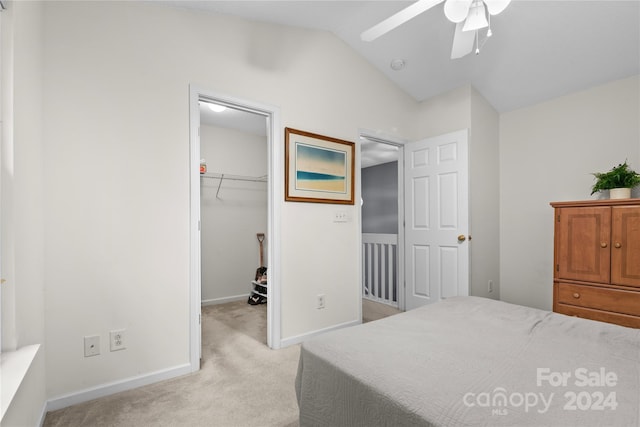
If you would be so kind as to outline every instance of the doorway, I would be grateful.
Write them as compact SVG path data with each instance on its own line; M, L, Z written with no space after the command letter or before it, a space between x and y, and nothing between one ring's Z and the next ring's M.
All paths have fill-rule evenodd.
M362 270L362 300L378 302L403 311L458 295L469 295L469 275L470 251L468 191L468 130L463 130L414 142L392 140L365 133L360 134L362 202L361 214L363 230L361 262ZM372 229L366 212L372 196L367 196L365 168L397 161L397 180L390 186L389 171L378 173L378 183L372 181L373 199L386 206L373 221L385 223L383 233L367 235ZM396 204L392 197L383 197L382 192L389 193L397 188L397 216L390 220L395 212L388 207ZM397 223L397 238L391 228Z
M265 252L269 254L267 265L269 276L267 311L267 345L271 348L276 349L281 347L280 288L279 284L280 270L280 247L279 243L280 227L275 218L280 218L280 205L278 201L283 200L284 176L282 162L284 147L276 142L281 141L280 118L279 108L217 93L191 84L189 97L190 103L190 169L189 173L190 189L190 275L189 285L190 361L191 372L199 370L201 353L202 256L200 171L201 153L200 101L205 101L262 116L266 122L267 152L266 184L267 188L267 217L266 236L270 236L266 243Z
M254 285L256 270L267 265L267 203L267 119L264 115L221 105L200 99L200 149L201 247L202 263L201 297L203 306L214 305L244 300L254 305L264 305L267 299L264 285ZM246 295L258 286L261 292L249 300Z
M372 320L380 315L404 310L403 271L403 186L403 142L361 132L360 140L361 181L362 274L363 321Z

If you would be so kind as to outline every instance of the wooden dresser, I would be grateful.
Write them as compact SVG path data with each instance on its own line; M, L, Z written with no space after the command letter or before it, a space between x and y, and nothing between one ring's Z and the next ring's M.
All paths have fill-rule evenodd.
M553 308L555 312L637 328L640 328L640 199L623 199L621 200L598 200L551 203L555 210L554 267L554 287Z

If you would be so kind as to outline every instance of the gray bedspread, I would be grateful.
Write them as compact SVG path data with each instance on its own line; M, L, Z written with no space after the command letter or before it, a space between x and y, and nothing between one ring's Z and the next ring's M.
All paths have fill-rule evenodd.
M303 343L296 382L301 426L599 426L640 426L640 330L586 320L478 297L456 297L428 306L373 322L328 333Z

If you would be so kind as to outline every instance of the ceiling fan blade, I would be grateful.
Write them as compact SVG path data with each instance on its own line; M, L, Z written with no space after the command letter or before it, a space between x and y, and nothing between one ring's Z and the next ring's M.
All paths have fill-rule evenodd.
M492 15L496 15L500 13L510 4L511 0L484 0L485 3L489 13Z
M446 0L444 7L444 12L446 17L452 22L456 23L464 21L468 14L470 6L473 0Z
M445 0L418 0L417 2L400 11L362 33L360 38L364 41L372 41L392 30L420 14L440 3Z
M451 55L451 59L458 59L468 54L472 51L476 33L475 31L463 31L464 21L456 24Z

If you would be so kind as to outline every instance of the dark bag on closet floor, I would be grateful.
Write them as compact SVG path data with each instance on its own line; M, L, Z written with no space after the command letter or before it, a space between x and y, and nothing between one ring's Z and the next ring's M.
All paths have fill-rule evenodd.
M255 278L254 280L259 281L261 280L262 276L266 273L267 269L267 267L263 267L258 267L256 271Z
M253 305L265 304L267 301L267 297L265 297L261 295L256 294L252 294L248 299L248 304Z

